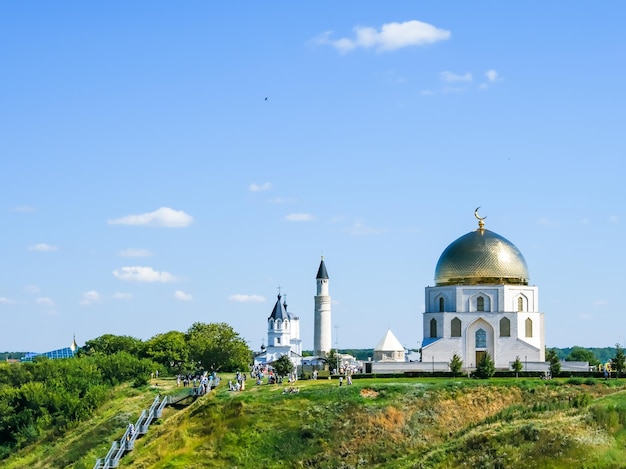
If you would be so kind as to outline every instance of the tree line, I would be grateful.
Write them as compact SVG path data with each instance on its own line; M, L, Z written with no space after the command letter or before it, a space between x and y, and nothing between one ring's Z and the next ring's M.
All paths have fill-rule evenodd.
M14 450L35 442L44 435L60 436L83 420L89 418L98 407L109 399L113 387L127 381L138 387L148 384L149 375L158 369L161 374L198 373L204 371L245 371L252 360L252 353L243 339L226 323L195 323L185 332L173 331L157 335L146 341L127 336L106 335L87 341L74 358L51 360L44 356L37 356L32 362L12 363L0 363L0 460L5 458Z

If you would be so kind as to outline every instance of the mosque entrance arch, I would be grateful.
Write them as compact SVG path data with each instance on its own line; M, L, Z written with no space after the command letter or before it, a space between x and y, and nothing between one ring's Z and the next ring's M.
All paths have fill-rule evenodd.
M481 318L479 318L468 326L467 331L467 338L466 342L467 346L466 355L469 367L474 368L485 356L488 352L494 362L495 362L494 348L494 338L495 336L494 329L488 322Z

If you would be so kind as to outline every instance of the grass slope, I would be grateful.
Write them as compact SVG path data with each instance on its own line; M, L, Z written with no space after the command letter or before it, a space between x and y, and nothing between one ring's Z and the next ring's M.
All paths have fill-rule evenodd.
M184 469L201 468L333 468L493 468L622 467L626 456L626 381L507 379L479 380L459 379L377 379L354 379L354 385L339 387L336 380L300 381L298 394L283 394L283 385L252 386L241 392L228 392L225 385L186 407L169 407L146 435L137 440L134 450L121 460L120 467ZM156 391L152 388L142 391L125 388L91 421L80 425L61 441L49 441L16 454L3 463L3 467L92 468L96 458L104 455L113 439L121 436L128 421L136 419L141 410L150 405ZM173 393L172 382L161 380L158 390Z

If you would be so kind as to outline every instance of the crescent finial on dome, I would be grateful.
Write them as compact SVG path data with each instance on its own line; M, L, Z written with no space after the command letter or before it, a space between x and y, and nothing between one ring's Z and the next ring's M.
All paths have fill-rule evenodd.
M478 220L479 229L482 231L484 228L484 222L483 220L487 218L487 216L483 217L480 217L478 213L478 211L480 208L480 206L476 208L474 214L475 216Z

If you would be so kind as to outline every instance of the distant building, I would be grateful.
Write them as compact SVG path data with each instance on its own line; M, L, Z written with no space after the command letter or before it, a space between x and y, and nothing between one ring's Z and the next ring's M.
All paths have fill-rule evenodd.
M55 359L70 358L74 357L79 348L75 342L75 335L70 346L64 348L42 353L28 352L19 360L23 362L28 362L33 361L34 358L38 356L44 356L50 359Z
M302 364L302 341L300 337L300 330L299 317L287 311L287 305L286 300L281 303L281 295L279 294L275 305L268 319L267 339L268 343L267 347L262 347L262 351L254 357L255 364L270 364L284 355L288 355L295 367Z
M405 362L405 348L395 336L389 328L385 335L373 350L373 360L378 362L380 361Z

